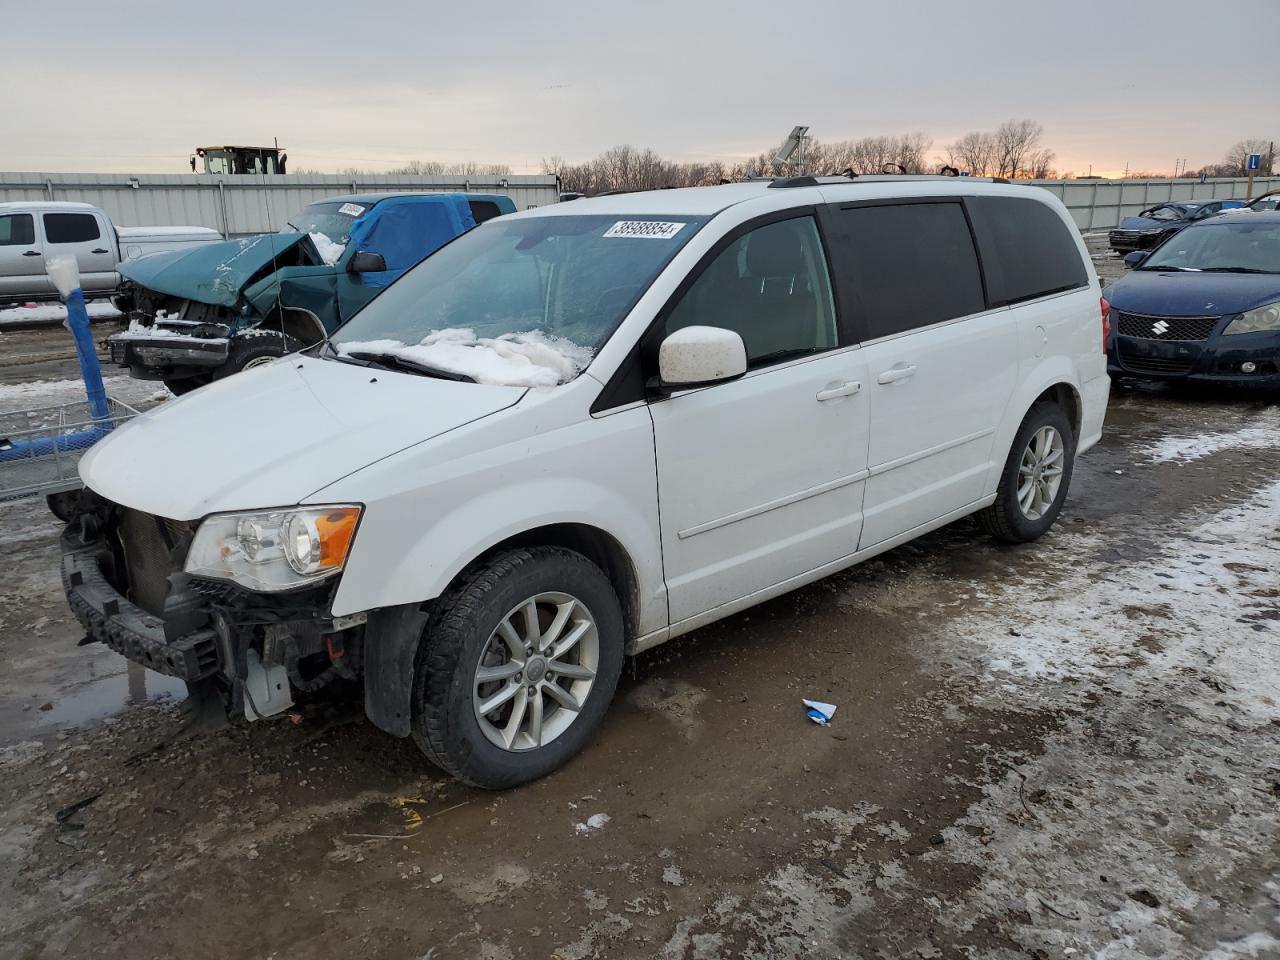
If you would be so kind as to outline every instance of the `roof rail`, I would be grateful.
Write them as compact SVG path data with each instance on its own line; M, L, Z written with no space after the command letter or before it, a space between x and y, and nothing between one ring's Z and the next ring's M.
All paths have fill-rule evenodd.
M838 184L851 182L851 177L843 175L833 176L817 176L803 175L772 179L768 188L792 188L817 186L823 184Z

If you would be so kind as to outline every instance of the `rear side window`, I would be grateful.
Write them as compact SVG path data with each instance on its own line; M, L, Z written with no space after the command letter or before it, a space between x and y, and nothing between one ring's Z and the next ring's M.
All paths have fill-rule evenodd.
M100 235L96 218L91 214L69 213L50 213L42 215L47 243L75 243L96 240Z
M993 305L1011 304L1088 285L1088 274L1071 229L1050 206L1031 199L983 196L968 200L987 275L989 294Z
M15 245L29 245L34 243L34 222L31 214L16 214L0 216L0 246Z
M501 215L501 211L496 203L492 201L476 200L470 200L469 204L472 215L477 225Z
M836 212L841 240L833 249L839 269L857 307L866 340L873 340L983 311L985 306L981 274L970 230L960 202L933 202L849 207Z

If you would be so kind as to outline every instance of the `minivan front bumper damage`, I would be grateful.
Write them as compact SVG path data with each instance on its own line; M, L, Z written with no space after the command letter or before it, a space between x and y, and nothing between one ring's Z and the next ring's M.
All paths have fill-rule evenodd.
M100 642L119 654L150 669L185 681L192 691L220 699L226 713L255 719L280 713L292 704L292 691L314 691L337 680L356 680L361 672L364 615L335 619L329 613L334 587L332 582L285 594L256 594L226 583L193 577L182 571L195 525L171 521L112 504L87 490L82 494L80 514L63 530L61 576L69 607L86 632L83 643Z
M166 634L164 620L149 613L132 603L108 583L94 554L89 551L64 553L62 561L62 580L68 603L73 613L86 631L86 641L98 641L129 659L159 673L175 677L191 684L214 675L218 669L217 634L211 628L198 629L171 642Z

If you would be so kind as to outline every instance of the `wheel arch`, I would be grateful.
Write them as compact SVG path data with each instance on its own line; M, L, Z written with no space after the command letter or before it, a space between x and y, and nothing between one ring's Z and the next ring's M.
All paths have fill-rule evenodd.
M614 537L599 527L577 522L562 522L541 525L508 537L484 550L450 581L449 588L473 568L484 563L490 558L508 550L524 547L543 546L561 547L581 554L601 569L609 580L618 598L628 639L634 637L638 630L640 601L638 576L633 561L624 546Z
M401 737L409 736L415 659L420 639L430 620L434 599L379 609L370 613L365 633L365 711L370 720L381 729ZM576 551L601 568L613 587L623 614L625 638L628 643L637 634L640 615L640 578L633 559L619 540L605 530L585 522L550 522L511 534L473 552L473 556L460 566L437 595L437 599L491 558L513 549L540 546L554 546Z
M1082 427L1082 407L1080 393L1072 384L1061 381L1048 387L1037 396L1031 405L1044 401L1056 403L1066 414L1072 426L1073 438L1077 445L1079 441Z
M327 333L323 324L315 313L302 307L282 306L276 310L260 325L259 329L276 329L293 338L306 347L312 346L325 338Z
M988 495L993 494L996 489L1014 438L1027 413L1037 403L1048 399L1063 408L1072 427L1074 445L1079 445L1083 422L1083 406L1078 377L1068 357L1048 358L1025 378L1006 408L1005 415L996 433L992 451L991 464L985 488Z

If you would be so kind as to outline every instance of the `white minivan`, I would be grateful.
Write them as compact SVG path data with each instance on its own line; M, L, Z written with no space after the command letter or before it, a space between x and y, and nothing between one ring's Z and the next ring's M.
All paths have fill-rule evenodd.
M64 537L63 578L69 602L91 637L148 666L188 680L194 701L254 718L281 713L300 695L336 683L361 684L368 718L391 734L414 737L432 761L467 782L497 789L528 781L562 766L599 727L627 656L861 561L970 513L1002 540L1033 541L1053 525L1066 495L1075 457L1099 440L1109 389L1104 350L1109 313L1084 246L1063 205L1043 189L975 179L891 177L785 179L602 197L500 217L462 236L421 262L319 346L159 406L95 446L80 464L87 491Z

